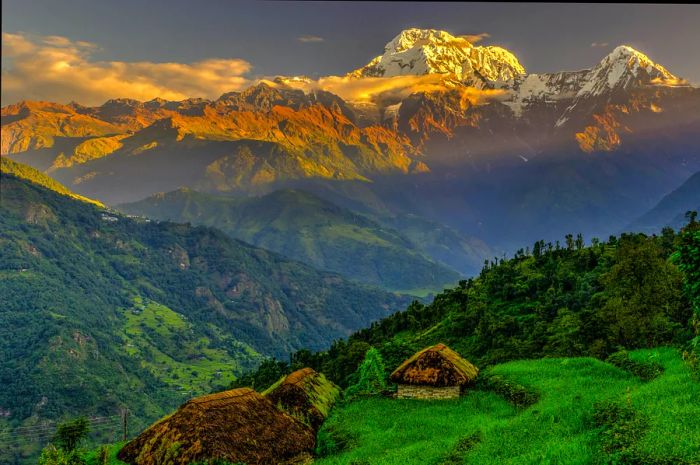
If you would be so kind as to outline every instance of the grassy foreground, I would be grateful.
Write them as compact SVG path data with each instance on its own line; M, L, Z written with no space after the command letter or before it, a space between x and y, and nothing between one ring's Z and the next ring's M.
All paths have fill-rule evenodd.
M664 367L664 373L647 383L616 367L592 358L557 358L513 362L495 366L489 372L517 383L538 394L540 401L523 410L518 410L492 392L474 391L456 401L424 401L375 398L353 402L337 408L319 433L319 444L326 456L315 461L316 465L345 464L350 465L471 464L606 464L629 463L662 464L700 464L700 386L674 349L657 349L632 352L632 359L645 362L655 362ZM631 413L632 419L622 419L610 414L610 402ZM598 423L595 419L606 415L618 422L611 425Z

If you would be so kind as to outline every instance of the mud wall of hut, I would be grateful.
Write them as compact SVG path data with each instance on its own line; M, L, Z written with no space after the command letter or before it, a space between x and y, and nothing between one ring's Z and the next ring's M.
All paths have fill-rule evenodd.
M401 384L398 386L397 397L399 398L412 399L448 399L460 397L460 386L436 387Z

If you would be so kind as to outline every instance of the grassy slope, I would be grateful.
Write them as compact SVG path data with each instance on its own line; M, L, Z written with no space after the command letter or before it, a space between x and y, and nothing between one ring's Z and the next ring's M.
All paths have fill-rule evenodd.
M363 463L387 465L436 464L445 463L445 459L459 439L481 431L481 442L464 454L464 463L483 464L592 464L604 458L599 437L600 428L593 426L593 403L608 400L630 404L650 425L645 435L632 447L639 453L652 458L666 458L671 463L700 463L700 384L691 379L690 373L675 350L670 349L636 351L631 355L637 359L651 359L663 365L666 370L661 377L646 383L615 367L591 358L559 358L512 362L494 366L489 371L521 384L542 395L537 404L518 412L502 399L489 392L473 391L459 400L438 402L399 400L379 398L357 401L336 409L322 429L321 435L333 429L356 435L355 444L350 450L318 460L316 465Z
M156 377L175 389L181 391L183 396L210 390L213 383L220 385L227 385L235 378L232 368L245 363L247 359L255 359L260 356L248 346L232 341L231 344L239 348L240 352L215 346L210 338L202 334L195 334L194 328L184 315L178 313L163 305L153 301L142 302L141 297L135 297L134 307L123 310L126 320L121 335L125 352Z
M280 190L261 197L238 198L200 193L186 189L163 194L158 194L136 203L123 205L119 208L128 213L139 214L158 219L192 223L216 227L233 237L307 263L317 268L330 270L363 282L382 286L387 289L422 296L441 290L447 285L454 285L459 278L458 273L431 260L397 230L384 227L369 219L301 190Z
M27 180L63 195L79 200L93 204L99 207L105 207L101 202L78 195L73 192L58 182L41 172L29 166L12 160L5 155L0 158L0 168L3 174L11 174L23 179Z

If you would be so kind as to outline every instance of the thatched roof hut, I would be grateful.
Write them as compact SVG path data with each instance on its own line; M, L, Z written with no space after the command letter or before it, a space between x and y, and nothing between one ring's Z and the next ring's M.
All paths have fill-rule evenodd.
M241 388L192 399L179 408L176 412L154 424L125 446L117 455L120 460L136 465L186 465L193 462L219 459L234 463L245 463L251 465L279 464L312 450L315 444L314 432L299 421L280 411L265 397L249 388Z
M281 379L264 393L276 407L313 428L316 432L329 413L331 408L339 396L340 392L339 388L331 382L322 374L310 368L306 368L296 371Z
M437 345L421 350L405 361L391 374L390 379L399 385L398 397L433 398L446 398L459 396L460 389L475 379L478 375L478 368L473 365L451 349L443 344Z

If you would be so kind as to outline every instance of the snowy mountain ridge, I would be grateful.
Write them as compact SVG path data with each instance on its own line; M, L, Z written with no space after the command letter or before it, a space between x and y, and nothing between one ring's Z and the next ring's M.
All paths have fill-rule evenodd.
M370 77L391 77L412 75L443 74L446 87L465 86L480 89L500 89L507 93L501 101L513 111L514 116L519 117L532 105L555 105L565 101L565 108L579 100L597 97L614 91L646 86L671 86L686 85L685 81L677 77L642 53L627 45L618 46L592 68L575 71L529 74L513 53L499 46L475 46L463 36L456 36L442 30L410 28L401 32L386 44L383 54L376 57L363 67L347 74L345 78L358 79ZM561 124L567 119L566 110L557 123Z
M489 82L507 82L525 74L525 70L513 53L503 48L495 46L482 47L475 46L464 37L454 36L444 31L429 29L413 29L403 30L385 46L384 54L376 57L365 66L349 73L348 77L358 78L367 77L390 77L406 75L441 74L452 76L462 84L479 88L490 87Z

